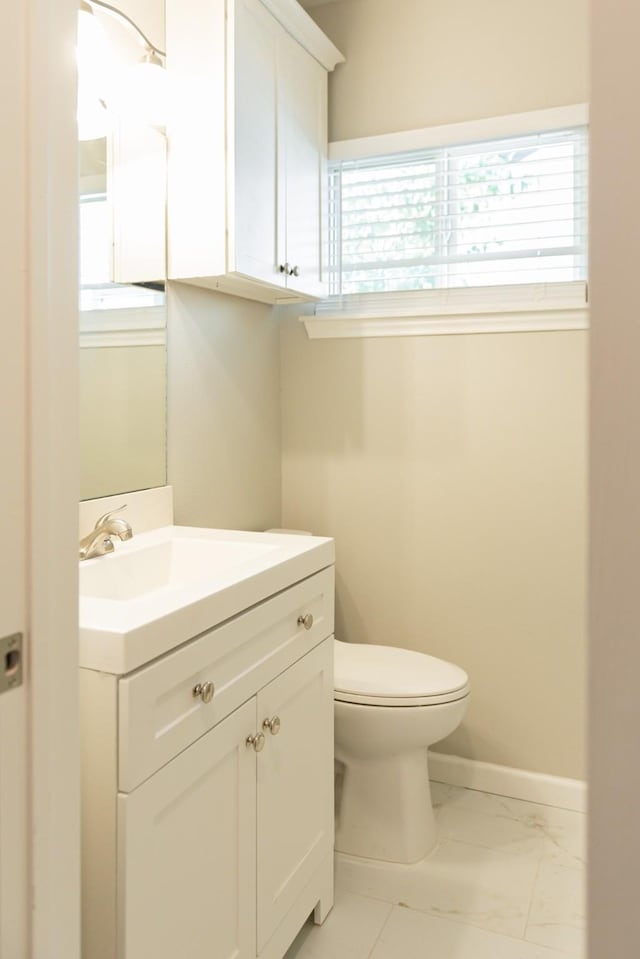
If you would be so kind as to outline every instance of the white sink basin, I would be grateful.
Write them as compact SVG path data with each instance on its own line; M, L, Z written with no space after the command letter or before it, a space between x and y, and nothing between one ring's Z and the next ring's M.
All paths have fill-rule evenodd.
M130 551L119 551L101 558L97 562L80 564L80 596L124 602L161 590L185 588L202 582L258 557L262 557L279 548L273 544L197 539L176 536L164 542Z
M79 570L80 612L79 649L81 666L110 673L124 674L208 630L279 591L332 564L335 558L333 540L319 537L182 527L164 527L137 536L125 543L116 542L115 553L82 562Z

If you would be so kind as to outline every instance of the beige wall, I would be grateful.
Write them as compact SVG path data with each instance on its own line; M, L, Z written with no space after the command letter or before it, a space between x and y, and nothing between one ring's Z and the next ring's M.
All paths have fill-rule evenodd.
M85 499L109 495L119 491L128 491L164 485L166 480L166 350L163 345L80 349L80 447L81 451L80 496Z
M473 688L472 706L462 728L439 748L453 754L569 777L584 777L586 334L578 332L324 341L310 341L296 320L288 320L282 335L283 417L283 523L337 537L337 628L344 639L410 646L458 662L469 671ZM331 80L332 138L346 138L583 101L587 98L586 3L569 0L525 4L519 0L452 0L446 4L422 0L345 0L310 11L348 58Z
M640 128L634 119L637 108L636 74L640 28L640 9L634 0L618 0L610 5L592 0L593 36L592 61L592 243L591 276L592 315L591 382L591 556L590 729L589 956L594 959L606 956L633 959L640 954L640 912L638 905L640 763L638 745L640 722L640 605L637 592L640 567L640 333L636 304L639 243L640 196L637 183Z
M587 0L432 0L345 0L309 10L347 59L330 78L330 139L339 140L581 102L587 100Z
M283 525L335 536L337 545L337 635L346 640L412 647L458 663L470 673L473 690L471 707L462 728L443 745L446 752L553 774L583 776L585 438L586 340L584 333L526 334L322 341L309 341L302 325L290 321L283 335Z
M174 487L176 523L227 528L261 529L280 525L281 478L280 457L279 328L272 307L179 284L169 284L169 352L168 419L169 481Z

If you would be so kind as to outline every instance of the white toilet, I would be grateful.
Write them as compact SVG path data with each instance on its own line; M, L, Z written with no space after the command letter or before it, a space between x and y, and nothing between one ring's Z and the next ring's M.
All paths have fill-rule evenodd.
M336 850L352 855L400 863L411 863L421 859L435 846L436 834L427 765L427 747L449 735L461 722L469 702L470 687L467 674L457 666L422 653L385 646L346 643L335 640L334 677L335 721L335 755L345 768L336 824Z
M468 676L460 667L428 655L406 649L376 645L346 643L334 640L335 757L345 767L337 815L335 849L350 855L399 863L412 863L424 858L436 843L436 833L427 764L427 748L453 732L461 722L469 702L470 688ZM307 530L269 529L271 533L311 535Z

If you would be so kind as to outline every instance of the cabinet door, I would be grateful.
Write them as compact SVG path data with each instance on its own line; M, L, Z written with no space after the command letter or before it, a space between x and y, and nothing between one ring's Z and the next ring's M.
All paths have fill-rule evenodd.
M281 31L278 54L279 75L281 150L286 196L286 258L292 270L297 270L298 275L288 275L287 289L319 298L328 293L324 277L326 234L327 73L316 60L286 33Z
M217 959L255 959L255 838L256 754L244 741L256 729L256 702L255 697L131 793L118 796L119 959L172 959L189 956Z
M333 846L333 639L327 639L258 693L258 727L278 716L280 723L277 736L265 729L266 743L258 758L257 834L258 953L262 949L325 857L330 854Z
M236 0L234 22L235 79L233 112L235 125L233 162L229 164L229 196L234 198L234 213L229 223L230 268L234 271L261 281L284 286L286 277L278 269L277 232L278 185L277 176L277 104L276 39L279 26L259 0Z

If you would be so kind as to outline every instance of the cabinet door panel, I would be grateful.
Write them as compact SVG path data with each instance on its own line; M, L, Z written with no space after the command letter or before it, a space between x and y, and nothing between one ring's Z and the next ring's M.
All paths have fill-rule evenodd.
M333 639L329 638L258 693L258 726L277 715L280 720L280 730L276 736L265 730L266 744L258 759L257 843L258 927L258 952L262 949L304 888L316 869L333 848Z
M182 956L208 956L217 959L255 959L255 834L256 754L245 745L245 738L256 729L256 702L255 697L130 794L118 796L119 959L175 959Z
M292 268L297 267L299 275L287 277L287 288L302 294L321 297L328 293L323 274L325 259L322 253L326 240L325 228L326 196L326 120L327 74L317 61L287 34L283 30L279 40L278 58L281 113L279 123L286 189L286 258Z
M235 196L235 217L229 222L229 246L232 256L235 249L235 264L230 263L232 269L249 277L283 286L286 278L278 272L277 253L277 197L276 34L278 26L259 0L236 0L234 25L235 77L235 162L228 165L228 177L235 177L235 187L230 183L230 196Z

